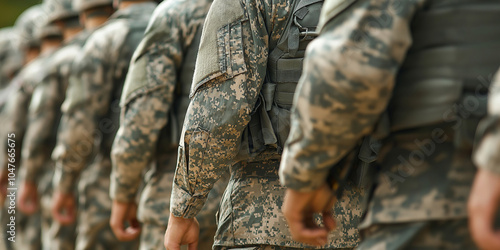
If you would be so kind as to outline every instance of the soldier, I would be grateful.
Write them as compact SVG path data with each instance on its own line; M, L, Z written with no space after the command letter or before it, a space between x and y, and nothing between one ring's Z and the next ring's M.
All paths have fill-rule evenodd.
M28 65L40 54L40 40L35 34L36 30L39 26L34 24L45 14L41 5L35 5L22 13L15 22L15 27L19 32L19 46L23 56L22 61L23 66ZM7 155L2 152L8 152L7 144L0 143L2 155L0 164L0 179L1 193L0 200L3 207L2 214L0 215L3 226L8 224L11 214L9 216L9 203L3 203L7 194L8 176L10 170L16 173L19 160L19 153L20 145L16 145L15 152L14 164L10 164L15 168L9 168ZM27 217L20 214L16 214L17 233L34 247L30 249L36 249L41 246L40 229L40 216L35 216ZM5 100L6 104L4 105L3 114L7 119L3 122L1 138L3 143L7 141L7 133L10 120L7 104L13 100L11 96L16 93L19 84L15 84L13 80L8 89L5 90L6 97L10 97ZM5 231L1 231L4 249L13 249L15 244L7 239L12 235L7 235ZM20 144L23 142L18 140L16 144ZM28 227L31 230L27 231Z
M174 181L169 223L165 237L165 246L169 249L178 249L180 244L189 244L191 248L196 248L198 226L194 216L200 211L213 184L230 168L231 177L222 201L218 217L218 228L214 245L215 249L243 248L268 249L307 248L307 245L294 241L288 231L281 209L285 190L280 186L278 175L281 148L288 134L288 116L296 84L301 73L304 48L314 36L322 1L255 0L237 1L215 0L209 12L204 28L191 91L192 99L187 112L179 147L179 158ZM352 200L337 207L335 212L345 217L347 222L336 232L331 234L331 243L325 248L351 248L357 245L358 237L356 226L362 212L358 207L360 190L352 189L349 195Z
M499 114L498 103L500 96L500 71L498 71L493 81L488 102L488 115L479 125L477 131L477 145L474 155L474 163L478 166L478 171L476 175L468 202L469 222L471 233L476 244L482 249L500 249L500 240L498 237L498 210L500 203L499 158L498 160L499 138Z
M343 175L335 174L327 181L328 172L343 173L348 165L334 165L351 152L365 135L374 140L382 139L378 160L379 172L373 177L376 183L369 202L367 213L360 225L363 238L358 249L475 249L467 225L467 209L466 204L475 170L471 160L472 139L478 122L485 112L489 76L497 70L500 64L499 48L500 32L496 24L500 21L500 3L496 1L454 0L446 1L430 0L408 1L386 0L368 0L364 1L331 1L328 9L324 11L326 23L319 38L311 44L307 51L304 70L294 104L291 133L285 150L280 172L282 183L288 187L284 210L295 239L315 245L325 244L328 228L318 227L308 219L314 212L323 212L342 188ZM328 222L333 219L330 214L323 214ZM333 192L326 181L333 183Z
M35 36L35 29L40 26L35 25L35 20L37 20L44 15L43 9L41 5L35 5L22 13L16 21L15 27L19 32L19 46L23 54L23 66L28 64L38 56L40 52L40 42L39 38ZM2 156L0 166L1 169L0 174L0 182L2 187L1 194L2 205L6 194L5 188L7 184L7 175L6 175L8 168L7 166L8 162L6 156L8 155L3 155L6 150L2 148ZM10 97L16 89L16 84L10 84L9 95ZM1 137L3 142L6 133L2 133ZM20 161L19 158L16 154L16 162ZM11 98L4 101L7 103L12 100ZM4 112L8 112L5 109ZM0 145L4 146L4 144L0 144Z
M198 0L180 1L179 0L162 2L154 12L144 38L135 52L122 95L122 118L118 132L113 145L112 156L113 169L111 181L111 198L114 199L110 224L115 234L120 240L129 240L137 237L141 233L140 249L164 249L163 240L168 220L168 213L172 183L177 159L177 150L182 124L189 101L189 94L203 22L211 4L211 0ZM199 249L212 249L213 239L216 229L215 216L221 196L227 182L221 181L216 184L208 203L198 217L201 224L201 233ZM145 185L139 204L139 219L143 224L140 232L137 228L124 230L124 221L134 220L137 208L135 199L141 180L141 173L153 161L151 168L145 176Z
M72 62L86 38L86 34L80 34L82 28L79 21L78 12L74 10L71 0L51 0L44 2L48 9L47 22L58 25L62 31L64 42L63 46L51 55L45 71L41 73L41 82L37 84L33 94L33 100L30 105L28 116L28 126L24 140L22 160L22 167L20 173L20 189L18 206L21 211L27 214L33 214L39 206L38 196L40 197L42 218L42 240L44 248L51 249L74 249L76 234L75 225L62 226L52 219L51 213L52 179L54 167L50 157L55 143L55 138L60 116L60 107L64 97Z
M17 72L23 65L23 54L19 45L20 39L19 30L13 27L0 29L0 98L0 124L5 124L8 118L4 111L5 104L8 100L9 94L11 94L12 85L8 85ZM8 209L3 206L4 202L4 198L7 190L7 186L1 186L0 205L5 210L0 211L0 223L6 226L9 222ZM10 249L7 244L8 241L4 231L0 235L0 246L3 246L3 249ZM6 133L3 126L0 129L0 138L3 138ZM1 152L5 152L5 144L0 143L0 148ZM0 154L0 162L4 162L5 154ZM0 174L1 177L9 176L4 174ZM5 181L3 184L8 185ZM3 167L0 167L3 170Z
M40 25L40 28L36 29L36 35L41 40L40 55L26 66L12 82L18 88L14 96L7 104L7 113L9 120L6 125L6 129L10 139L15 139L15 155L22 158L22 152L19 148L23 141L28 122L27 118L28 108L31 102L33 92L37 84L41 82L44 73L48 71L48 66L52 53L61 45L62 39L61 31L56 27L49 24L46 19L50 14L44 6L43 16L42 14L38 20L33 20L32 25ZM40 249L40 243L41 213L39 212L26 218L25 225L20 224L16 239L16 246L20 249ZM18 159L13 166L20 167ZM10 165L5 164L10 170L15 168ZM20 216L18 212L15 216Z
M56 161L56 172L54 176L53 217L63 224L69 224L74 222L76 216L75 200L73 191L81 172L85 169L81 176L78 191L79 201L77 249L135 249L138 242L126 243L120 243L113 234L109 225L109 221L111 210L111 201L109 197L109 184L111 169L110 153L112 142L118 126L119 109L118 104L123 84L132 54L142 38L145 29L156 4L150 1L120 1L117 10L107 23L93 33L88 39L82 51L75 61L66 97L62 107L63 114L56 148L52 156Z
M19 45L20 41L20 37L19 30L14 27L8 27L0 29L0 82L0 91L7 87L8 84L20 69L23 64L22 55ZM0 98L0 104L4 103L4 98Z

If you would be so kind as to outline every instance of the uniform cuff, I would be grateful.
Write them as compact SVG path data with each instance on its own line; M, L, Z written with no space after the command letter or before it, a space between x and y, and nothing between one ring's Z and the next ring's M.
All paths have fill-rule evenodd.
M497 133L490 133L486 134L481 142L474 155L474 161L478 168L490 171L491 172L500 175L500 154L498 154L498 149L500 145L500 133L496 132Z
M281 162L279 173L280 179L281 184L285 187L301 192L310 192L316 190L325 184L329 173L329 169L308 169L301 166L314 166L315 162L302 163L298 161L293 160L290 158L286 157L286 150Z
M40 171L37 171L37 168L32 164L30 164L29 160L22 166L24 167L21 167L19 175L21 180L30 182L34 183L38 183L38 178L36 178L40 176Z
M53 179L53 183L54 189L58 191L66 194L73 193L76 189L77 183L79 176L79 172L67 169L66 169L59 163L57 163L56 166L54 175Z
M113 174L111 175L110 194L111 199L119 202L126 203L132 202L135 201L137 194L138 188L136 187L131 187L130 185L126 185L120 182L118 178Z
M173 187L171 198L170 206L170 210L172 214L176 217L189 219L190 218L194 218L200 211L204 205L207 198L207 196L194 196L190 194L181 187L174 182Z

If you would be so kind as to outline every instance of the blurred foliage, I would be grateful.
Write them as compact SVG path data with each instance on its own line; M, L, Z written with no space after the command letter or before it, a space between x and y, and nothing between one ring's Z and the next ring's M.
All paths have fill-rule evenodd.
M0 28L10 26L12 26L19 15L25 10L31 6L41 2L41 0L0 0Z

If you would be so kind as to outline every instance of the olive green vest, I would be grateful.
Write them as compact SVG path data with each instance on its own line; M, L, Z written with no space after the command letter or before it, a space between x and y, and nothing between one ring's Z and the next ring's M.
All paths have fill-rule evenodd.
M480 118L486 114L487 93L492 76L500 66L500 1L492 0L438 0L432 1L415 15L411 23L413 43L398 74L392 99L388 108L388 114L391 132L438 124L448 123L455 128L455 137L456 146L470 148L475 129Z
M239 156L244 158L253 157L268 148L275 148L280 155L284 145L288 136L290 128L290 110L292 106L296 87L302 72L303 59L307 45L318 35L317 27L323 2L323 0L299 0L294 2L293 10L287 21L287 25L276 47L270 52L267 70L266 81L263 86L249 124L244 132Z

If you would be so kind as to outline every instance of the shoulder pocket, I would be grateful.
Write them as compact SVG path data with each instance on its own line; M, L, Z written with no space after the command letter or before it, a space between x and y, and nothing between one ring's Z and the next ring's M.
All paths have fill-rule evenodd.
M221 72L222 72L227 74L227 78L231 78L239 74L243 73L247 71L246 65L244 59L241 21L237 21L233 23L223 27L218 30L217 37L218 49L219 63Z
M241 1L237 0L214 0L208 13L203 27L203 31L196 62L196 65L190 93L191 98L197 90L206 83L215 79L227 80L247 71L244 59L244 50L242 37L243 25L248 21Z

